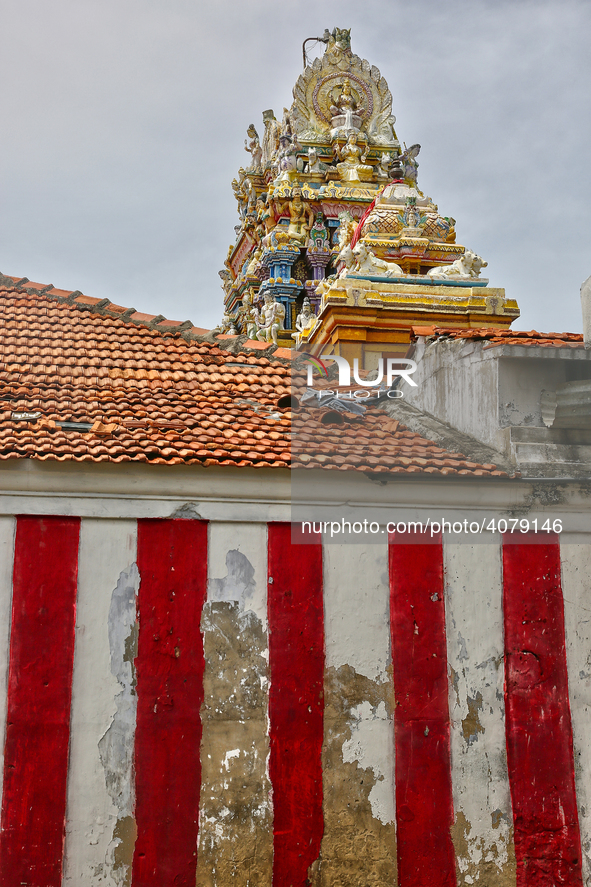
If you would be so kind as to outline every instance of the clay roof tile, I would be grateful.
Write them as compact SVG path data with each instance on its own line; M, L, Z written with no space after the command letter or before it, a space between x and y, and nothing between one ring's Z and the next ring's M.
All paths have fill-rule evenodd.
M278 398L290 393L292 351L256 341L243 341L235 354L236 337L196 338L206 332L189 324L146 314L85 295L26 283L0 287L0 302L4 333L0 346L0 403L3 391L10 395L9 408L0 412L0 459L19 458L66 461L123 462L208 466L287 468L292 463L297 467L400 473L503 475L494 465L468 462L462 454L449 453L410 431L374 407L362 417L331 426L321 424L322 410L277 410ZM34 423L12 421L12 411L42 413ZM438 334L438 328L416 328L416 334ZM85 423L87 428L59 427L65 422ZM566 342L563 334L552 334L552 342ZM569 344L578 347L577 335L568 337Z

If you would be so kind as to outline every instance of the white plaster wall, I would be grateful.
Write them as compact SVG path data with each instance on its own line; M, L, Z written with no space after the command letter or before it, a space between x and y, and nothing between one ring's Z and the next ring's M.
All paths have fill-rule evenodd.
M14 517L0 517L0 774L3 773L4 753L7 707L7 691L9 659L12 592L12 583L16 521ZM2 792L2 786L0 782L0 797Z
M135 608L119 604L116 591L137 590L139 578L135 564L137 532L135 521L84 519L81 525L79 557L75 650L72 697L70 755L66 820L64 884L73 887L113 887L124 882L126 872L114 867L115 842L113 834L117 819L131 815L133 807L132 767L135 720L135 705L129 697L131 670L123 660L125 643L135 619ZM116 724L113 733L119 734L121 749L114 741L107 768L101 758L101 742L119 716L128 721L126 725Z
M512 817L506 758L503 688L504 684L504 655L501 556L500 537L494 545L444 542L446 626L450 686L449 697L451 728L452 785L455 816L463 814L469 826L466 836L468 857L458 856L458 867L468 883L479 881L478 865L492 859L500 872L507 865Z
M387 540L379 544L366 546L343 543L325 545L323 551L326 668L338 669L347 664L359 674L377 682L391 681L391 676L387 670L391 661L390 644L388 556ZM394 729L392 717L387 714L385 706L382 702L375 709L365 701L353 710L352 737L343 745L343 761L349 762L357 761L361 768L371 768L377 781L369 796L373 815L385 824L394 821Z
M566 649L569 680L569 693L573 733L576 790L582 848L583 878L586 885L591 884L591 537L587 536L587 541L576 544L566 543L561 544L562 577L565 617Z
M240 613L252 610L261 621L265 631L267 630L267 523L246 523L210 522L208 529L208 583L207 602L232 601L238 602ZM254 582L246 585L240 577L229 573L227 559L230 551L239 551L248 561L254 570Z
M418 344L414 358L417 363L417 372L412 376L418 387L404 386L404 397L407 402L483 442L498 447L498 380L499 362L490 353L482 352L482 344L457 340Z

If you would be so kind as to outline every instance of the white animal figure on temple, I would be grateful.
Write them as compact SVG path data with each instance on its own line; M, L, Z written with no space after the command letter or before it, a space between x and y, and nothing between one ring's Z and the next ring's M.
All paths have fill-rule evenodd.
M353 273L360 274L365 274L373 276L398 277L404 276L404 270L397 264L385 261L375 256L371 250L363 241L359 241L352 251L356 262L355 268Z
M343 266L339 272L338 277L340 278L345 277L354 272L356 264L356 258L348 243L341 249L341 250L337 258L337 264L343 263Z
M479 256L471 250L466 250L464 254L449 265L443 266L437 266L429 271L427 276L433 279L474 279L478 278L483 267L487 267L487 263Z
M376 177L381 180L387 180L390 178L390 174L389 170L391 162L391 155L387 152L382 154L379 166L376 169Z

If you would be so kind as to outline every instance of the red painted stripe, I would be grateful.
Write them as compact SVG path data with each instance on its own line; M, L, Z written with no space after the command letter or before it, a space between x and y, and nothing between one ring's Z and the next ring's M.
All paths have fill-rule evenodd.
M0 838L0 866L3 887L20 887L23 883L35 887L57 887L61 884L64 838L77 582L78 547L80 522L78 518L34 517L17 518L13 580L12 621L9 668L2 814Z
M273 887L305 887L309 866L318 858L324 825L322 808L323 796L321 755L323 739L324 616L323 611L322 544L292 544L290 524L273 523L268 528L268 606L270 669L270 775L273 787L274 819Z
M405 543L399 534L389 542L390 617L395 694L396 802L398 870L399 883L405 887L453 887L456 883L455 856L449 830L453 823L446 639L443 588L443 559L441 538L433 544L412 544L412 537Z
M505 696L507 753L514 822L514 836L517 867L517 887L553 887L557 884L578 887L582 884L580 839L575 790L572 733L569 702L559 544L557 540L536 544L513 544L508 537L503 544L504 623L505 633Z
M207 583L207 523L190 520L139 520L138 525L138 564L141 580L138 596L139 625L138 654L136 661L138 703L135 750L136 806L137 837L132 868L133 887L194 887L196 875L198 820L201 777L200 748L202 730L200 710L203 699L204 652L200 624Z

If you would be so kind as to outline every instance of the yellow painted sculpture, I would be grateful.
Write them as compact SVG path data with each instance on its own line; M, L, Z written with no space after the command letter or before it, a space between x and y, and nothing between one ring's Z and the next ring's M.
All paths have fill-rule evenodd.
M286 243L294 243L302 245L306 245L308 240L309 233L314 222L314 214L308 202L302 200L302 188L295 186L292 191L292 200L283 205L277 205L278 212L283 213L287 211L289 214L289 225L286 232L276 231L275 237L277 244Z
M348 182L370 181L374 172L373 167L365 164L367 153L367 147L364 151L357 143L357 137L356 133L351 133L348 138L346 144L341 148L337 143L334 148L336 157L341 159L341 162L336 165L341 181Z

